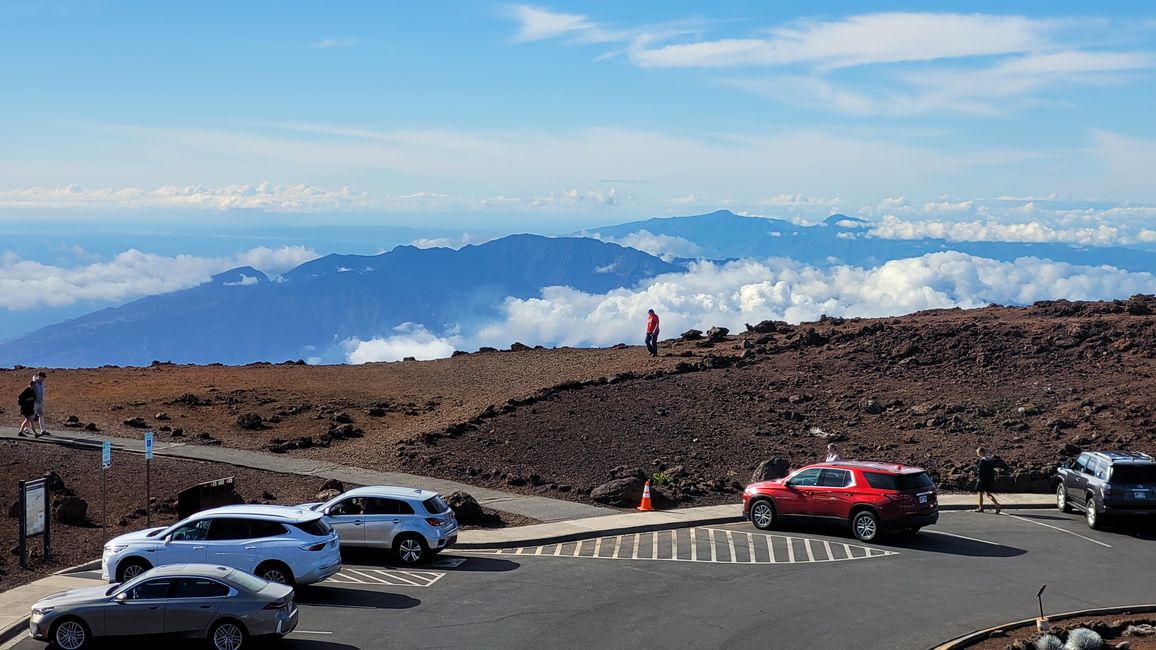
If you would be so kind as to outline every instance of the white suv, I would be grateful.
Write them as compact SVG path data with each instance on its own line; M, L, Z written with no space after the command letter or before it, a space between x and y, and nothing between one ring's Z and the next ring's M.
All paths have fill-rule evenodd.
M318 513L294 507L267 505L232 505L202 511L166 528L154 528L117 536L104 546L101 566L103 579L113 582L123 582L155 566L182 563L223 565L257 575L269 581L291 585L318 583L341 570L339 537Z
M325 515L325 521L337 531L344 547L374 547L392 551L402 564L416 564L453 545L457 539L458 524L454 513L438 493L420 489L385 486L367 486L350 490L324 503L305 504L299 507L311 509Z

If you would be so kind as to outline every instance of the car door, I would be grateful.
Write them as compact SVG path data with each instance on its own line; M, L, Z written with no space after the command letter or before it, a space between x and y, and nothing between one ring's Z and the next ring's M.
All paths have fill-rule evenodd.
M371 497L366 500L365 531L365 542L367 546L391 548L395 535L403 529L403 516L414 514L413 508L406 502L398 499L379 497Z
M213 520L208 532L207 563L221 565L252 573L261 558L256 551L256 546L250 543L252 538L250 520L237 517L218 517Z
M1077 496L1079 501L1086 508L1095 506L1094 494L1097 482L1095 478L1096 473L1100 465L1101 461L1094 457L1090 456L1086 458L1086 464L1082 467L1081 482L1081 489Z
M163 633L165 608L175 579L170 577L145 580L118 594L105 609L105 635L138 635Z
M814 493L822 468L810 468L801 470L787 479L783 483L784 489L775 491L774 498L775 506L779 515L785 517L808 517L814 515Z
M850 488L852 481L851 472L844 469L823 468L814 491L813 502L815 516L843 519L849 518L854 495Z
M207 518L187 522L169 533L165 542L149 552L153 557L149 558L154 566L187 563L202 563L206 561L206 548L208 531L212 520Z
M364 514L365 499L361 497L351 497L339 501L331 505L326 512L326 521L337 533L342 546L356 547L365 546Z
M175 588L165 606L164 615L164 632L168 634L184 634L205 631L213 621L219 608L233 590L221 583L205 577L181 577L176 580Z

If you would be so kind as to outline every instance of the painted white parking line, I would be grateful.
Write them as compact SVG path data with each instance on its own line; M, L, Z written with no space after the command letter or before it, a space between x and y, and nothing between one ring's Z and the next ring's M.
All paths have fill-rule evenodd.
M1112 548L1112 546L1108 544L1079 534L1062 528L1020 516L1008 514L1007 516L1018 520L1031 523L1071 535L1085 540L1092 543L1100 545L1107 548Z
M428 571L411 571L376 569L365 567L354 569L350 567L344 567L342 571L327 579L321 584L354 584L375 587L381 586L398 587L411 587L426 588L431 586L445 576L445 573Z
M326 635L332 635L334 632L326 631L298 630L295 630L289 634L303 634Z
M697 529L692 527L690 530L690 541L691 561L697 561L697 544L696 533Z
M937 530L930 530L925 528L921 532L952 537L966 540L996 546L1004 546L996 542L981 539Z

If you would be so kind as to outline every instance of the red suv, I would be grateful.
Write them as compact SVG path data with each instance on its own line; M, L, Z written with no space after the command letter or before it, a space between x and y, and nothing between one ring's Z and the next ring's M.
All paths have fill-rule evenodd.
M926 471L919 467L866 461L840 461L820 463L801 468L782 479L749 484L743 493L743 512L760 531L770 529L780 521L805 520L838 522L849 525L854 536L862 541L871 542L883 531L903 531L914 533L924 526L935 524L938 519L937 491Z

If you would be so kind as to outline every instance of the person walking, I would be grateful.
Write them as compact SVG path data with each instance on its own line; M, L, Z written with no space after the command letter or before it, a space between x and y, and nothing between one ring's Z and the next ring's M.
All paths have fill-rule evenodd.
M40 431L35 433L35 437L40 437L48 434L45 427L44 418L44 412L45 390L44 381L46 377L46 373L42 371L32 377L32 384L35 389L36 395L36 399L34 407L35 423L39 425Z
M35 418L36 390L34 381L31 381L18 396L18 403L20 412L23 417L18 435L24 437L33 432L32 428Z
M1002 508L992 493L993 486L995 478L996 462L984 447L979 447L976 452L979 459L977 463L976 471L977 475L976 490L978 494L978 506L975 512L984 512L984 494L988 497L994 505L996 514L1000 514Z
M658 356L659 318L653 309L649 309L647 318L645 342L650 356L654 357Z
M834 443L829 443L827 446L827 454L824 462L835 462L842 461L842 459L838 452L837 447Z

